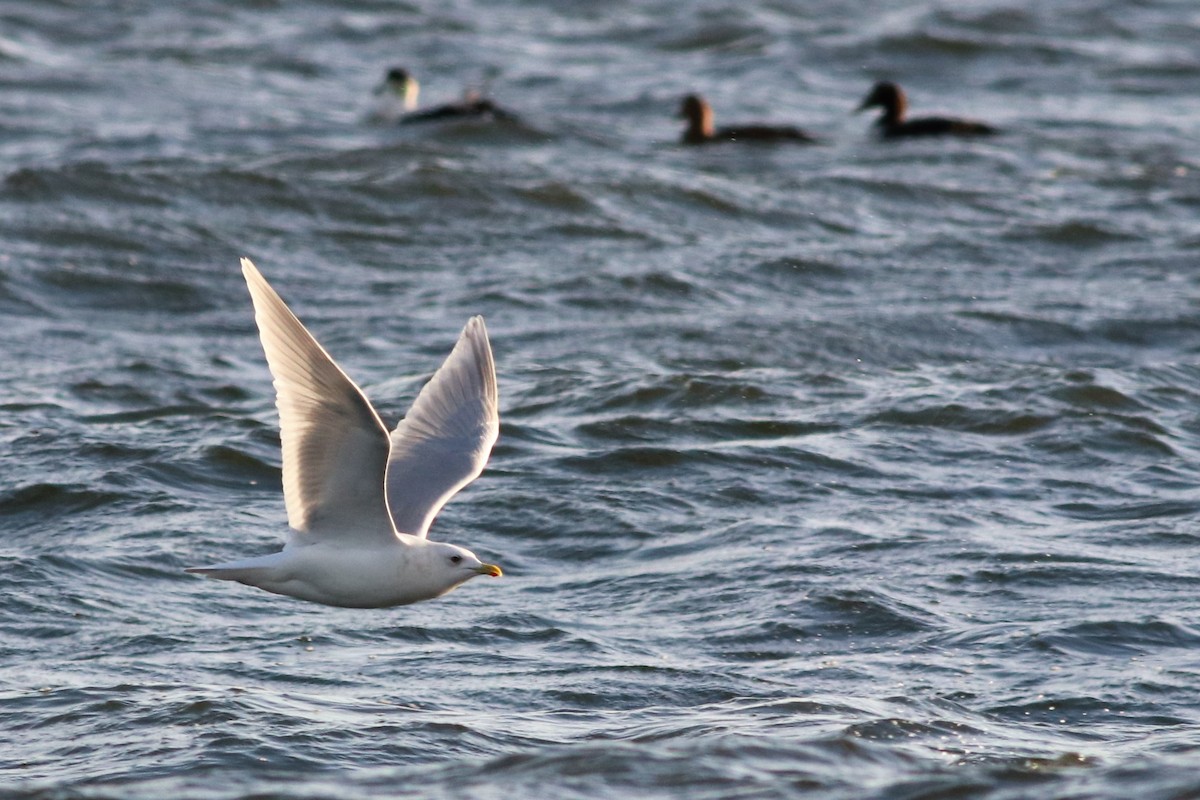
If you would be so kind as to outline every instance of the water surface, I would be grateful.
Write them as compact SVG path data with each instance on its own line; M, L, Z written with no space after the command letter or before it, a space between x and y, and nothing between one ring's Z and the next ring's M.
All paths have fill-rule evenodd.
M0 795L16 797L467 797L1180 798L1200 792L1196 529L1200 475L1200 286L1198 276L1200 14L1189 3L1013 2L748 3L210 2L196 4L15 2L0 10L0 323L6 332L0 375ZM377 612L328 609L183 574L182 568L277 548L285 525L273 394L236 259L249 255L392 423L398 419L472 313L487 316L500 375L502 434L487 472L443 511L432 532L505 566L505 580L473 582L437 602ZM415 71L430 103L478 86L521 115L521 123L402 129L365 123L373 85L395 63ZM1006 130L992 140L879 143L854 107L876 79L905 84L914 110L979 116ZM722 120L799 124L826 140L822 147L677 147L679 97L701 91Z

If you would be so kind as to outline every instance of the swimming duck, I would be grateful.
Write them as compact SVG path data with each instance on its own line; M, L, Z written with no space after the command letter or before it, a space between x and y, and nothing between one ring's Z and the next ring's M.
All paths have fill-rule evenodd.
M891 82L877 82L855 113L874 107L882 107L883 113L876 122L884 139L919 136L953 135L962 136L987 135L999 132L996 128L974 120L945 117L924 117L906 120L907 102L906 95L898 84Z
M695 145L717 142L733 142L737 141L760 142L776 142L817 143L816 139L800 129L792 126L774 126L755 124L714 128L712 108L702 97L691 93L683 99L678 115L688 121L688 125L681 139L682 144Z
M389 70L383 82L374 92L382 99L373 117L386 121L397 121L404 124L441 120L481 118L512 121L517 119L516 115L503 109L476 91L467 91L461 101L436 106L422 110L417 110L420 87L414 76L403 68L396 67Z

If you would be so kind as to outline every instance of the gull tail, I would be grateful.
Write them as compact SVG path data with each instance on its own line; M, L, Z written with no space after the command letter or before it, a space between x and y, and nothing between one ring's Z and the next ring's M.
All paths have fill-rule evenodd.
M185 572L202 575L212 579L234 581L253 586L261 586L264 580L274 577L281 560L282 552L268 555L208 566L187 568Z

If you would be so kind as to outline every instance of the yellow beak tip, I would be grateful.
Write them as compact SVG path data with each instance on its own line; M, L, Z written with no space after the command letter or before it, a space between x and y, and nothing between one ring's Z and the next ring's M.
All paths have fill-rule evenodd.
M477 572L480 574L492 577L501 577L503 573L500 567L492 564L484 564L477 568Z

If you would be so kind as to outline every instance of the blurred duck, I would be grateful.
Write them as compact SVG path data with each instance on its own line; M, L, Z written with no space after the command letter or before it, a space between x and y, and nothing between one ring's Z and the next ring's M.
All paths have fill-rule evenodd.
M720 142L776 142L817 143L816 139L800 129L792 126L772 126L757 124L742 125L716 128L713 121L713 113L709 104L701 97L691 93L683 99L678 116L687 119L687 127L681 139L682 144L693 145Z
M417 111L420 86L416 79L407 70L397 67L389 70L384 80L375 91L378 100L376 109L372 116L378 120L406 124L442 120L465 119L488 119L516 121L516 115L501 108L475 91L467 91L461 101L436 106Z
M963 136L988 135L998 133L998 129L975 120L945 117L924 117L906 120L907 104L906 95L899 85L891 82L880 82L875 84L871 91L856 110L856 114L871 107L881 107L884 111L875 123L884 138L894 138L944 135Z

